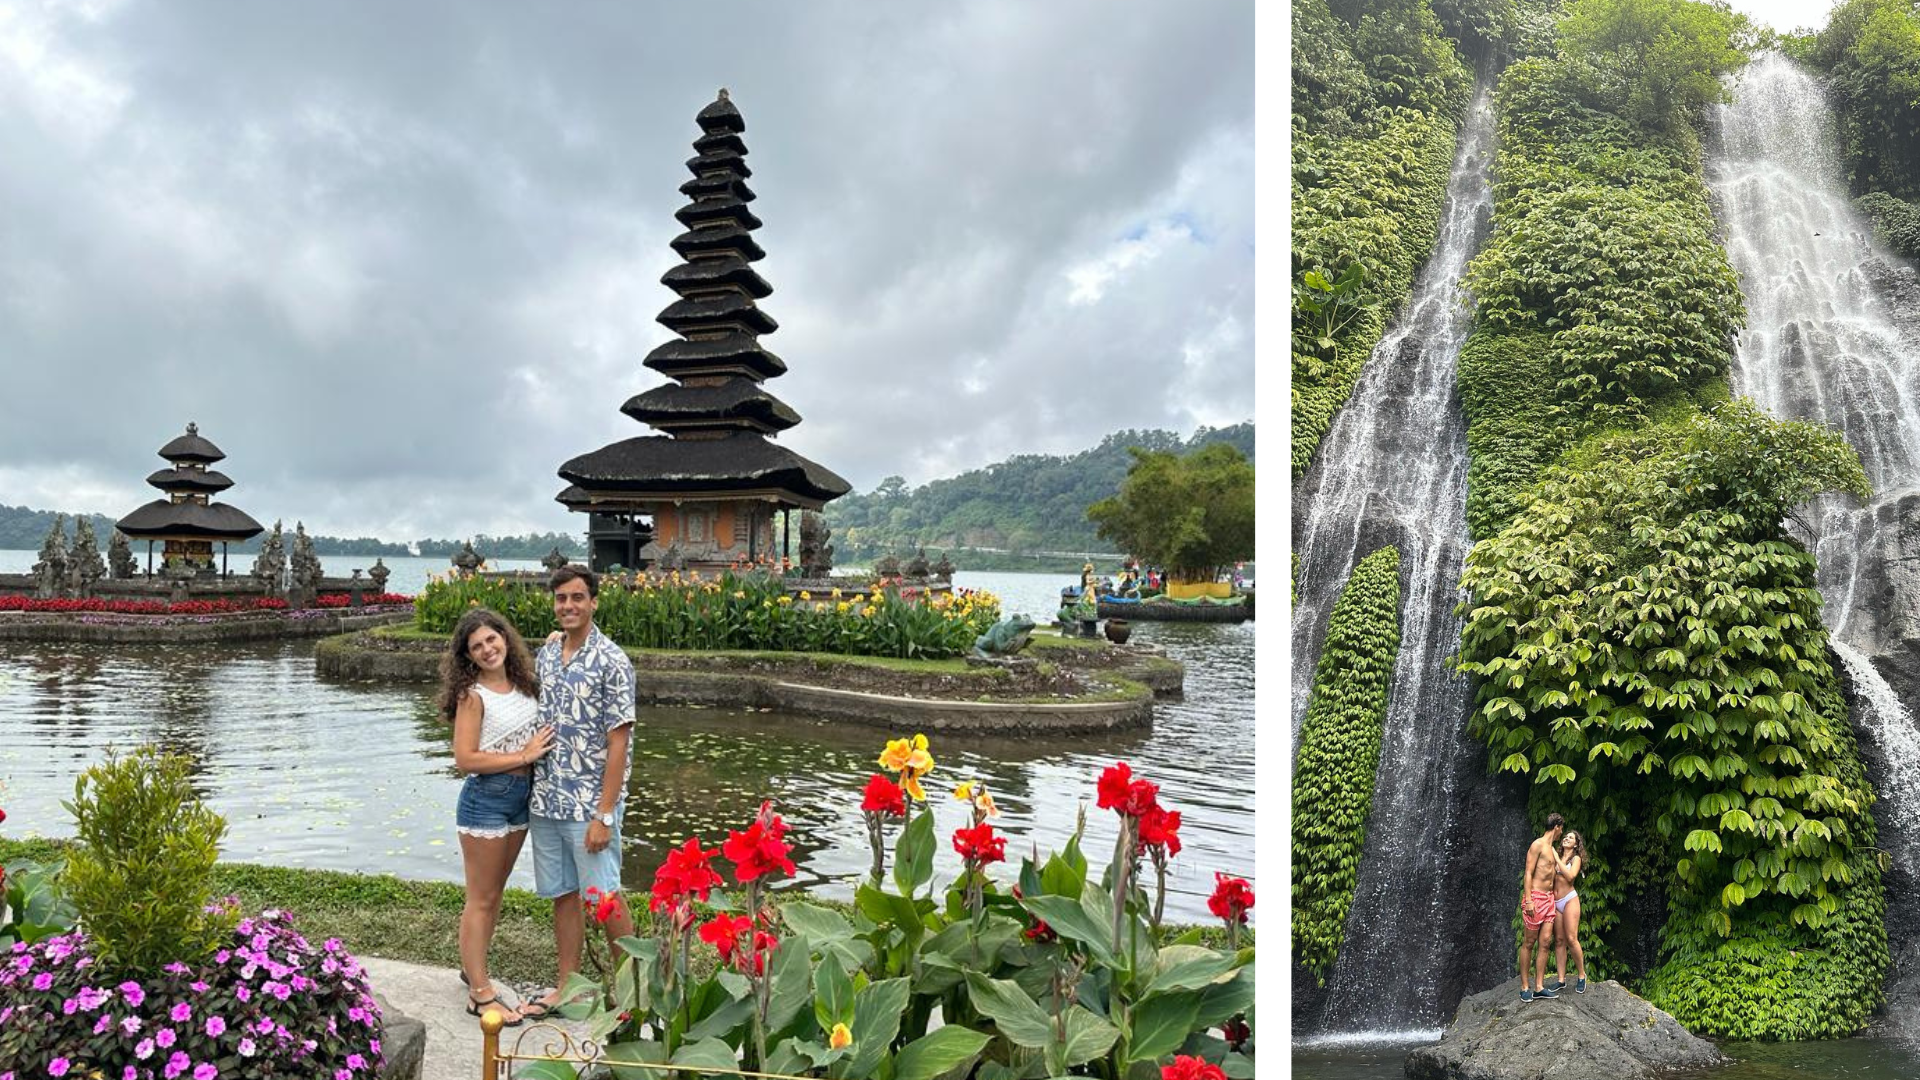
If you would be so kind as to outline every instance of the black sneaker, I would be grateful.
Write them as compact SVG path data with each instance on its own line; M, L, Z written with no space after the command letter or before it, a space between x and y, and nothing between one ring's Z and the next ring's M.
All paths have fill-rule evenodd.
M1574 987L1575 992L1583 995L1586 991L1586 978L1579 978Z
M1544 986L1541 989L1535 992L1535 997L1551 999L1557 996L1556 989Z
M1556 978L1551 984L1550 988L1552 992L1557 992L1566 988L1568 984L1562 979Z

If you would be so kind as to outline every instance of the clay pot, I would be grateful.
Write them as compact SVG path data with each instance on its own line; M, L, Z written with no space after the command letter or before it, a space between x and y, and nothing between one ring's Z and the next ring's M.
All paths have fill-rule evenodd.
M1108 640L1117 645L1125 645L1129 639L1131 632L1130 624L1125 619L1109 618L1105 624L1105 634Z

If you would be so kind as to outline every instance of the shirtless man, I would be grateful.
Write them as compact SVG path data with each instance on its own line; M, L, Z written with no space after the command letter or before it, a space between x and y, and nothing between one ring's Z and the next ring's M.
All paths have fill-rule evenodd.
M1553 850L1564 830L1564 817L1555 811L1547 816L1547 832L1530 844L1522 884L1521 911L1524 929L1519 961L1523 984L1521 994L1522 1001L1530 1001L1537 997L1556 997L1555 991L1545 988L1545 973L1549 952L1550 933L1542 933L1552 925L1556 912L1554 890L1557 865Z

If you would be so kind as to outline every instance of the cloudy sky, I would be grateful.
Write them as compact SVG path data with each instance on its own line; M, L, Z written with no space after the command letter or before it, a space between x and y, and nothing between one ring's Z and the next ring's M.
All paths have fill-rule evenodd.
M628 396L663 381L639 361L670 333L652 320L675 297L662 286L696 114L725 85L745 117L775 333L764 340L792 369L770 387L806 419L782 441L868 489L891 472L917 483L1023 452L1073 452L1118 428L1233 423L1253 415L1254 18L1251 0L963 0L946 3L241 4L9 0L0 11L0 504L121 514L148 498L154 450L193 420L228 453L233 502L264 520L299 517L322 532L403 537L577 527L553 501L562 460L646 430L616 411Z

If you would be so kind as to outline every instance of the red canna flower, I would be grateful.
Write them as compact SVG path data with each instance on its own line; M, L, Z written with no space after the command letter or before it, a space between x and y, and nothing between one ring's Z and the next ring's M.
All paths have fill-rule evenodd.
M1157 805L1158 784L1133 778L1130 766L1122 761L1103 771L1097 786L1097 806L1102 809L1112 809L1125 816L1139 818Z
M1240 922L1244 924L1246 913L1254 906L1255 898L1249 883L1243 878L1229 876L1221 872L1216 872L1216 888L1207 903L1210 911L1216 916L1230 923Z
M621 902L619 893L603 894L594 907L593 915L596 923L605 924L621 912Z
M906 816L905 792L901 787L885 776L878 774L872 774L863 794L862 811L897 816Z
M993 826L988 823L973 827L957 829L953 835L953 846L962 858L973 864L978 865L1004 860L1006 839L995 835Z
M738 949L740 936L752 928L754 920L745 916L737 916L721 913L711 921L701 926L698 932L701 939L715 947L719 953L722 963L731 964Z
M779 943L778 937L765 931L755 930L753 936L751 958L744 966L750 969L750 973L756 976L765 975L767 959Z
M706 902L713 887L723 884L722 877L707 865L721 849L701 849L698 837L689 837L681 847L669 850L666 859L655 875L649 908L655 912L671 909L690 897Z
M1178 833L1181 823L1180 811L1170 810L1154 805L1139 818L1139 843L1142 850L1151 847L1163 849L1166 856L1177 855L1182 848Z
M794 874L795 867L788 854L793 846L782 840L788 828L782 819L771 811L771 800L764 802L755 820L745 832L730 831L729 839L722 846L723 856L735 864L735 876L742 885L767 876L777 869L786 875Z
M1242 1050L1252 1035L1251 1028L1246 1022L1243 1016L1236 1015L1225 1022L1222 1026L1223 1036L1230 1049L1237 1052Z
M1037 944L1048 944L1057 941L1057 933L1043 920L1035 919L1034 925L1023 931L1023 936Z
M1162 1067L1161 1074L1162 1080L1226 1080L1225 1073L1221 1067L1196 1056L1181 1055L1176 1057L1171 1064Z

